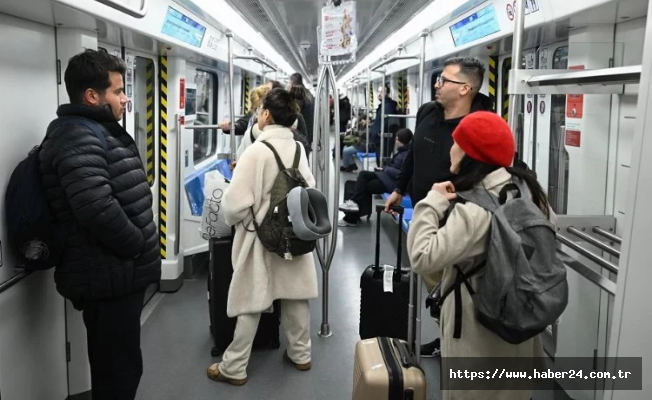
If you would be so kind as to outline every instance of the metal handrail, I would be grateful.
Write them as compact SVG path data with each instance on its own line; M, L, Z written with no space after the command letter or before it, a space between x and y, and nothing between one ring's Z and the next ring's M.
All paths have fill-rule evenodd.
M277 68L268 62L257 56L248 56L244 55L246 56L234 56L235 59L250 60L266 66L270 68L272 70L270 71L264 71L267 72L278 72Z
M3 293L16 284L26 278L32 274L32 271L29 271L25 269L22 269L21 271L15 274L10 278L1 283L0 284L0 293Z
M149 0L142 0L142 6L140 10L130 7L115 0L97 0L97 1L110 7L120 11L135 18L145 18L148 8L148 4Z
M593 232L603 236L604 237L610 240L619 244L622 244L622 238L619 237L599 227L593 227Z
M404 119L412 118L416 118L416 115L412 115L394 114L388 114L384 117L393 118L406 118Z
M563 244L594 262L607 269L614 274L618 274L618 267L611 263L596 255L583 247L578 245L572 241L568 238L558 233L557 236L557 240Z
M187 129L191 130L206 129L217 129L221 130L221 127L218 125L184 125L184 128Z
M397 56L386 59L382 62L376 66L372 68L371 67L371 71L375 71L380 68L384 66L400 60L404 60L419 59L419 57L415 56Z
M572 257L558 248L557 252L561 261L570 268L591 282L613 295L616 295L617 284L604 276L596 272L587 266Z
M576 228L571 226L567 228L567 232L571 233L592 245L599 248L616 257L620 257L621 253L617 250L602 242L583 232Z

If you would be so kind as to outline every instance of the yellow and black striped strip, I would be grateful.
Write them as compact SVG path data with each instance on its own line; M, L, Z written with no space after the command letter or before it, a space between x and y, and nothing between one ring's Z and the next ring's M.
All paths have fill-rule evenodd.
M489 87L488 89L489 93L489 97L491 101L492 105L492 110L496 113L497 105L497 74L498 56L489 56L489 73L488 77L489 79Z
M403 97L404 109L407 115L407 111L409 108L409 90L407 73L405 74L404 75L404 80Z
M160 56L160 63L160 139L159 143L160 147L160 158L159 179L160 185L159 208L160 217L159 220L159 227L161 254L162 259L167 259L167 162L168 154L167 150L168 142L168 117L167 113L168 101L167 95L168 91L167 79L168 81L167 71L168 63L167 56Z
M370 85L370 90L369 94L370 98L370 108L369 112L374 109L374 89L373 82L371 82Z
M154 101L154 86L155 82L154 75L154 61L148 58L146 62L146 100L147 104L146 113L146 140L147 144L146 163L147 180L150 186L154 184Z
M403 110L404 99L403 98L403 77L401 73L398 78L398 94L397 98L398 108L399 110Z
M502 115L504 120L508 122L509 106L508 83L509 72L511 69L511 56L510 58L506 58L503 62L501 74L502 90Z
M249 113L249 109L250 105L249 103L250 97L250 79L248 75L246 75L244 79L243 110L243 114L246 115Z

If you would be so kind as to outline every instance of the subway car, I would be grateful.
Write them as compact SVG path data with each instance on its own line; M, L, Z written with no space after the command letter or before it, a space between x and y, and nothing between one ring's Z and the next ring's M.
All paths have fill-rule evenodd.
M371 266L383 268L391 290L391 271L398 267L412 280L403 319L388 310L375 310L375 315L392 314L382 323L406 333L408 354L396 354L415 361L402 369L422 372L421 386L372 395L377 399L463 399L464 391L446 390L445 343L439 323L431 317L433 290L413 272L408 236L419 214L409 196L402 197L401 213L378 212L393 194L390 186L369 193L371 208L352 223L346 220L356 184L397 161L405 129L417 134L420 110L441 102L438 92L446 85L465 85L442 75L451 60L473 59L482 66L482 80L472 89L488 101L485 106L511 129L515 145L515 158L535 176L556 216L554 254L563 266L568 289L563 313L537 335L548 371L573 373L578 379L555 378L532 390L531 399L620 400L651 399L652 333L650 248L652 209L652 139L647 140L648 90L652 85L652 42L647 43L649 2L645 0L317 0L0 0L0 164L0 398L6 400L134 399L98 393L99 372L91 373L91 333L77 303L57 286L62 267L31 269L15 244L7 219L19 211L8 207L9 182L20 163L41 143L60 106L75 102L67 92L66 72L74 57L87 49L105 53L124 67L117 95L124 106L116 121L129 138L140 178L150 186L142 195L150 199L160 276L139 289L143 299L137 306L141 329L133 337L142 356L142 372L133 378L135 399L362 399L360 386L371 385L370 376L389 384L399 376L381 362L366 376L356 347L370 339L361 333L366 313L364 280ZM304 332L311 346L310 363L283 362L289 338L284 335L286 298L274 298L274 312L263 312L257 332L271 319L272 345L245 347L248 359L246 386L209 369L224 360L225 347L216 344L222 331L243 329L232 314L226 319L227 302L238 293L228 282L240 262L231 237L226 248L216 250L220 240L207 225L207 183L217 176L224 188L236 180L241 150L266 117L259 89L267 85L278 93L302 89L309 100L299 105L293 131L304 138L298 152L327 203L323 216L329 225L307 257L314 270L318 295L309 299L310 319ZM110 354L122 343L109 339L104 350ZM112 200L128 208L112 183ZM620 369L634 377L624 384L616 374ZM433 158L450 156L447 148L432 153ZM384 299L370 308L384 308Z

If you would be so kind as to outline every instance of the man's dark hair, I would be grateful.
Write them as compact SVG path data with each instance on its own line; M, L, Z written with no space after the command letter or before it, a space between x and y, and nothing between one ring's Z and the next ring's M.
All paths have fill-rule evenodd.
M279 88L284 89L284 86L279 82L275 80L271 80L267 82L272 84L272 90L275 89Z
M71 58L65 72L64 77L67 92L71 103L78 104L83 103L86 90L90 88L102 95L111 84L109 72L117 72L124 76L126 69L124 62L119 58L109 54L105 51L88 49L83 52L76 55Z
M396 135L399 142L405 145L409 144L413 137L413 134L411 130L407 128L403 128L398 131Z
M484 64L476 58L470 57L455 57L447 59L444 63L444 66L455 65L459 66L461 74L465 76L471 80L470 84L472 85L473 91L478 92L483 84L485 69Z
M290 81L292 85L303 86L303 79L301 74L297 72L294 72L290 77Z
M391 89L389 84L385 84L385 95L388 96L391 94Z
M278 88L270 91L264 98L262 104L262 108L267 110L271 113L274 123L285 127L289 127L293 125L298 116L298 108L294 98L287 90Z

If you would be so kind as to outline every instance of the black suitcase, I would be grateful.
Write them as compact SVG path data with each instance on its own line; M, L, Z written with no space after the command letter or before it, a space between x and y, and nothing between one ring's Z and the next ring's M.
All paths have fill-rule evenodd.
M385 290L384 285L385 265L380 265L379 257L380 249L380 220L384 205L378 204L376 209L378 216L376 234L375 263L367 267L363 273L360 280L361 300L359 333L362 340L382 336L407 340L408 315L409 307L410 271L401 269L402 246L402 231L403 207L392 207L395 211L399 213L397 262L391 278L391 292Z
M231 260L232 238L221 239L211 238L209 242L210 257L209 262L208 287L208 297L210 321L210 330L214 343L211 353L214 357L220 355L229 345L233 339L237 318L228 318L227 313L227 305L228 293L233 271ZM280 301L274 301L273 306L274 311L270 313L262 313L257 332L252 348L271 348L278 349L280 345L279 331L280 321Z

